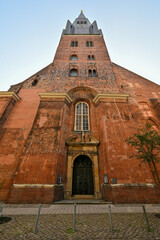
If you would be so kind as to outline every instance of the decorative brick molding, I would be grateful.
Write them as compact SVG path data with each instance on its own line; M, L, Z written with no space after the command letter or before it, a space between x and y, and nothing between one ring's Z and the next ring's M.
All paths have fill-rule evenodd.
M158 99L150 99L150 100L157 115L158 119L160 119L160 98L156 98Z

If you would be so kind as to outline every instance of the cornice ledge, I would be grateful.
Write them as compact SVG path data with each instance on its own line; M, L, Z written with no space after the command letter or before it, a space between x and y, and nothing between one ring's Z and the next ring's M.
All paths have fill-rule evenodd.
M72 103L72 100L69 95L65 93L61 93L47 92L42 92L44 93L39 93L39 95L41 99L48 98L54 98L65 99L69 104Z
M112 187L110 188L121 187L129 188L136 187L141 188L145 187L152 188L156 187L157 185L153 183L119 183L115 184L103 184L107 187Z
M97 94L95 98L94 97L93 101L95 104L101 99L126 99L130 96L127 94L117 94L103 93L99 93L101 94Z
M53 188L58 184L13 184L13 187L16 188Z
M0 98L5 98L3 97L8 98L12 98L16 101L19 101L21 98L14 92L0 91Z
M99 144L100 143L90 142L69 142L71 143L66 143L66 145L71 146L98 146Z

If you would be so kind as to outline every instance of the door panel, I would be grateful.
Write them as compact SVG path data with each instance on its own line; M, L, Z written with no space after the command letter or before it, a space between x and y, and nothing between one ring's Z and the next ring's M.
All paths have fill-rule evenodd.
M93 179L93 173L92 162L87 156L83 155L78 157L77 157L74 162L73 175L73 194L81 194L85 195L86 194L90 194L90 195L94 194Z

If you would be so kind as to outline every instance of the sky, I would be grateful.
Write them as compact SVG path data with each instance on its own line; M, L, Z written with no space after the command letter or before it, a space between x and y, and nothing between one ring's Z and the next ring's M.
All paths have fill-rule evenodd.
M160 84L160 0L81 0L79 1L67 0L0 0L0 91L7 91L10 86L23 81L49 64L53 61L54 55L60 39L62 31L65 26L68 19L73 22L82 9L85 16L92 22L96 20L99 28L103 30L104 37L112 62L130 70L156 83Z

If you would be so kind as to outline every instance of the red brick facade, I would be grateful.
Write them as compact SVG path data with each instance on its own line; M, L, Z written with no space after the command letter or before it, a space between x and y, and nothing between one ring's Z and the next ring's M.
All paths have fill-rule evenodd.
M40 202L47 203L63 199L66 190L68 185L69 171L68 159L80 155L85 154L92 157L97 156L98 162L98 176L93 175L94 181L94 185L99 185L100 195L103 199L115 202L160 202L160 190L158 186L154 175L154 171L144 164L140 168L138 159L129 158L133 149L125 143L125 139L135 132L138 127L143 127L147 121L151 122L159 132L159 127L160 117L159 113L160 97L160 86L150 81L111 62L104 40L102 35L72 35L62 35L53 63L21 83L12 86L8 93L0 95L0 182L4 182L2 189L0 189L0 200L13 203L35 203ZM80 100L89 104L90 132L84 132L84 138L82 142L82 131L75 131L75 106ZM70 143L76 147L72 151L68 152L67 140L74 136L77 137L75 146L72 142ZM93 136L98 142L98 152L94 152L91 146L89 136ZM70 77L69 72L72 68L78 69L78 77ZM96 69L96 77L88 77L88 69ZM109 183L104 185L104 174L108 175ZM71 47L71 41L78 41L78 47ZM93 47L86 47L86 41L93 41ZM62 176L62 184L57 184L58 174ZM74 61L70 60L71 55L77 55L78 60ZM88 60L88 55L94 55L94 61ZM117 178L117 184L113 184L113 178ZM13 91L17 97L8 94ZM160 162L157 166L160 174ZM93 170L97 167L93 164Z

